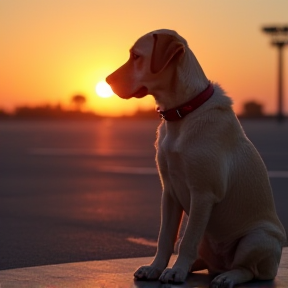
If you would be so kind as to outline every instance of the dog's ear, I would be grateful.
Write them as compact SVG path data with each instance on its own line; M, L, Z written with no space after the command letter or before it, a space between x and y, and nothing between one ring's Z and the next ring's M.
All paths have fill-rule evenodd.
M185 48L184 44L180 42L177 38L171 35L165 34L153 34L154 40L154 45L151 60L151 66L150 68L152 73L158 73L164 70L164 69L173 58L175 56L180 53L181 53L185 52Z

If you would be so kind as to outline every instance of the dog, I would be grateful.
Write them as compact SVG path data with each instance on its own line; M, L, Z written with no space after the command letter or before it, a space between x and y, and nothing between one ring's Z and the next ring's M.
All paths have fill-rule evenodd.
M156 162L163 188L161 204L161 224L155 258L150 265L140 267L134 274L136 280L159 280L165 283L177 283L184 282L189 272L206 269L216 275L211 282L210 287L229 287L255 279L270 280L275 278L286 238L285 231L277 216L266 167L256 149L246 136L232 108L232 101L218 84L208 80L185 39L172 30L163 29L153 31L139 38L130 50L130 58L126 63L105 79L115 93L126 100L132 97L141 98L149 94L155 98L162 121L157 130L156 151ZM171 257L183 214L187 214L188 218L183 237L180 244L177 259L171 268L166 268Z

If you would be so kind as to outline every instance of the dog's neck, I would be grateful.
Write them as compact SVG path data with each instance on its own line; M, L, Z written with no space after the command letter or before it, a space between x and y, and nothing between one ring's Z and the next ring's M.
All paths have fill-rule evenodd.
M159 109L159 106L157 109L158 114L159 112L160 118L161 118L167 121L177 121L182 119L187 115L194 111L203 104L212 96L214 92L214 88L212 84L210 82L206 89L196 96L196 97L189 101L181 105L171 109L167 110L164 111Z
M209 83L208 79L206 84L194 87L191 89L180 89L175 91L172 91L156 94L153 95L155 99L157 105L161 111L164 111L169 110L182 105L193 99L198 96L201 92L205 90L209 84Z
M166 75L162 75L164 79L168 79L164 84L163 82L162 88L152 94L154 97L157 105L161 111L165 111L179 106L193 99L203 91L206 89L209 84L209 81L203 71L199 63L194 55L189 48L182 60L181 58L181 64L176 67L172 66L165 71Z

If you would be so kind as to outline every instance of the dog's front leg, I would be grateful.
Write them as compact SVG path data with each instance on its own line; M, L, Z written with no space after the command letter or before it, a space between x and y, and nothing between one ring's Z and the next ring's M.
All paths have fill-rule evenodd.
M179 203L173 199L168 191L164 191L162 195L161 212L161 225L158 240L158 244L157 251L155 257L153 261L150 265L141 267L134 273L135 279L148 279L146 280L158 279L163 271L167 266L174 249L174 245L177 237L177 234L183 211Z
M197 257L197 249L200 241L204 233L206 227L209 220L214 201L212 199L209 194L202 193L204 194L197 193L197 194L192 196L191 199L188 221L184 235L180 245L178 258L172 268L167 268L160 276L159 280L165 283L170 282L184 282L190 269L192 265L195 261Z

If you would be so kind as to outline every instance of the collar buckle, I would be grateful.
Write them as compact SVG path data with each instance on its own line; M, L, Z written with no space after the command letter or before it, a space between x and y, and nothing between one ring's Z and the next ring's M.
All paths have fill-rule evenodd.
M160 115L160 119L166 120L165 117L164 113L159 112L161 113L158 115Z
M178 108L176 111L176 112L180 119L181 118L183 117L180 112Z
M159 114L160 118L165 120L168 121L176 121L182 119L188 114L192 112L202 105L203 104L212 96L214 92L214 88L212 84L209 81L209 84L206 89L199 94L191 100L177 107L169 109L165 111L161 111L159 106L156 110Z

